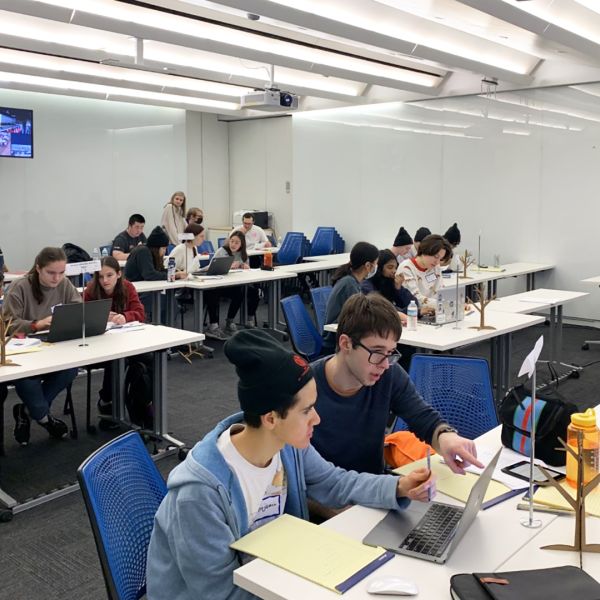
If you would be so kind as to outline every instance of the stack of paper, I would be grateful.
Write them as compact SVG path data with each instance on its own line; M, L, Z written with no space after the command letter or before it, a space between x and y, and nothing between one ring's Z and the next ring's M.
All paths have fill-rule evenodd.
M41 350L41 340L36 338L14 338L8 342L6 350L7 356L12 355L34 352Z
M569 503L563 497L558 490L551 486L544 486L538 488L533 497L535 503L553 508L564 510L573 510ZM589 515L600 517L600 488L596 487L585 499L585 512ZM576 495L576 489L571 487L565 480L559 485L568 492L571 497L575 499Z
M340 594L348 590L394 556L381 548L371 547L331 530L289 515L282 516L259 528L231 544L231 548L262 559Z
M436 476L436 487L439 492L456 499L466 504L472 488L480 476L473 473L468 472L464 475L459 475L452 472L448 466L443 463L439 455L431 456L431 470ZM511 491L507 485L491 479L483 502L487 502L506 494ZM409 464L394 470L393 472L400 475L406 475L412 471L419 468L426 468L426 459L422 459Z

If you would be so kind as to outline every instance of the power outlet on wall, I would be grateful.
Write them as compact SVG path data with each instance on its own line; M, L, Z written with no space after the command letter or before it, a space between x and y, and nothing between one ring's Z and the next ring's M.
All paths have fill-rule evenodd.
M286 181L285 184L285 191L288 195L291 191L291 183L290 181Z

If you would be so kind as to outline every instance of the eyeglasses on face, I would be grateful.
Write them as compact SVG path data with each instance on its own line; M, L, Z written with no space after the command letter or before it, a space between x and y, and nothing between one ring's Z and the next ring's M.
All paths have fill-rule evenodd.
M388 363L390 366L397 363L401 357L401 353L394 349L391 353L387 354L379 351L372 350L357 340L352 340L354 346L359 346L369 353L368 362L371 364L380 365L387 359Z

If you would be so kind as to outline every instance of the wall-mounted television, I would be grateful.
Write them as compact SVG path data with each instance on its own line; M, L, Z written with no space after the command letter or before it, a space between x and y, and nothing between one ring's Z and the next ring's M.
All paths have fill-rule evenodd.
M0 107L0 157L33 158L33 110Z

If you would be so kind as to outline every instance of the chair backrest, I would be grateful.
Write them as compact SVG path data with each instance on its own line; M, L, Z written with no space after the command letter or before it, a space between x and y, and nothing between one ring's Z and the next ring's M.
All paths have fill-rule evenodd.
M299 295L295 295L284 298L280 302L281 306L294 350L305 357L309 361L316 359L320 354L322 343L322 337L317 331Z
M146 582L146 558L155 514L168 489L137 432L131 431L102 446L82 463L77 472L78 478L92 527L109 597L112 600L137 600L145 594Z
M311 242L310 256L315 256L331 254L335 252L335 228L331 227L318 227Z
M287 232L276 256L277 262L282 265L289 264L294 264L298 262L303 255L303 241L304 237L303 234L296 232Z
M312 288L310 289L318 330L321 335L323 335L323 330L326 323L326 309L327 301L331 293L332 286L322 286L324 287Z
M170 254L175 247L175 244L168 243L170 244L167 245L166 256L170 255Z
M217 243L219 248L222 247L226 239L225 237L220 237L218 238L217 239Z
M215 251L212 242L209 240L205 240L202 244L197 247L198 252L202 254L208 253L213 255Z
M428 404L432 405L448 423L457 429L460 435L469 439L473 439L499 425L493 396L488 361L478 358L468 358L440 355L416 354L412 356L409 374L417 390ZM393 427L394 431L406 428L399 425Z

